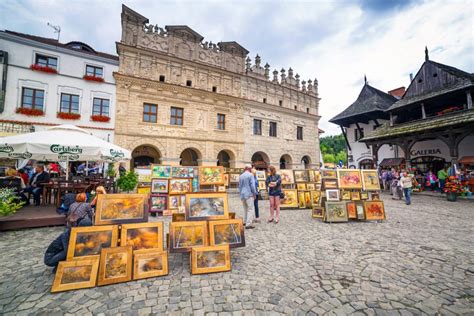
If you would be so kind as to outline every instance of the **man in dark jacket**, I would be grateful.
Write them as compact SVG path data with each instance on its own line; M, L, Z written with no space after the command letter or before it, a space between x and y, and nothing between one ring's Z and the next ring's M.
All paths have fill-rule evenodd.
M50 182L50 177L48 173L44 170L44 166L40 165L36 165L35 172L31 178L29 182L29 186L22 191L25 193L32 193L34 198L35 205L38 206L40 205L40 198L43 191L43 185ZM23 193L23 199L26 201L28 206L29 202Z

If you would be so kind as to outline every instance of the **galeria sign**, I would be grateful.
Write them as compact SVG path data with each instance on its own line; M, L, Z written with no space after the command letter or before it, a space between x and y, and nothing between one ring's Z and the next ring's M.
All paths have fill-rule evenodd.
M437 149L431 149L417 150L413 150L410 152L411 156L422 156L431 155L440 154L441 156L441 151L438 147Z

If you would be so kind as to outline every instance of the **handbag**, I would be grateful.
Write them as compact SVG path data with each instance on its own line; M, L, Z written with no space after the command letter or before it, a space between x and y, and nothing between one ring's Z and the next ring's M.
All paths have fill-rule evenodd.
M281 190L279 197L281 198L279 199L284 199L285 195L286 194L282 191Z

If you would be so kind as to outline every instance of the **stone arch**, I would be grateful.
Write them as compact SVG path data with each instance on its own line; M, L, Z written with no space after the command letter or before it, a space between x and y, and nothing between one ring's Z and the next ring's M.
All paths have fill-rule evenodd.
M252 165L257 169L264 169L268 168L270 161L269 156L265 153L261 151L258 151L253 154L251 158Z
M222 149L224 150L220 150L217 155L217 165L219 166L223 166L227 168L230 168L235 166L235 155L232 151L227 149Z
M160 151L156 146L149 144L143 144L135 147L132 151L131 169L138 167L146 167L152 164L159 164L161 161L162 155Z
M180 155L180 165L185 166L197 166L201 164L202 156L201 152L195 148L188 147L183 150Z
M312 162L311 157L308 155L304 155L301 159L301 164L303 165L304 169L310 169L311 166L310 166Z
M280 158L279 162L280 166L280 169L292 169L293 160L291 156L288 154L283 154Z

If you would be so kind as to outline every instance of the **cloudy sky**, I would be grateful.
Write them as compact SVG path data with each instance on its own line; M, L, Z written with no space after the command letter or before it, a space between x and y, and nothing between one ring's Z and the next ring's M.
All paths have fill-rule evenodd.
M393 0L315 1L213 1L209 0L169 1L129 1L66 0L62 1L42 0L1 0L0 5L0 28L47 37L55 37L47 22L61 26L61 42L76 40L86 42L99 51L115 53L115 41L120 40L120 24L121 2L149 18L151 23L161 26L186 24L205 37L205 41L236 41L249 50L252 59L257 53L262 57L262 63L268 62L273 69L291 68L305 80L317 78L319 82L321 126L328 134L338 134L340 129L327 121L343 110L355 100L363 84L363 78L365 73L370 84L383 91L409 85L409 73L416 73L424 59L424 46L430 49L430 59L456 67L472 73L474 69L474 0L397 1Z

